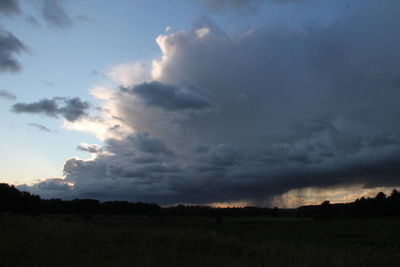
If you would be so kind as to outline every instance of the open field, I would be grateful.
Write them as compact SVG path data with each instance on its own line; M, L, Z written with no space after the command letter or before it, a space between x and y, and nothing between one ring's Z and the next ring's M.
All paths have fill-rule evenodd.
M95 217L88 223L77 217L71 217L71 221L63 216L55 217L32 217L4 215L0 217L0 266L167 266L397 266L400 261L400 220L394 219L315 221L306 219L288 218L224 218L223 224L216 224L212 218L168 218L161 224L157 218L137 217Z

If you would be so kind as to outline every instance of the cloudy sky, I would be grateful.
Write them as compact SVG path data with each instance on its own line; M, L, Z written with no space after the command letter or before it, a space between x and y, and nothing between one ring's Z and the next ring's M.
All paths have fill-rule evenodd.
M88 198L156 202L163 205L182 203L225 205L275 205L287 207L318 203L326 199L336 202L346 201L392 189L400 184L400 33L400 2L387 0L134 0L0 0L0 115L2 119L0 135L0 181L16 185L46 198Z

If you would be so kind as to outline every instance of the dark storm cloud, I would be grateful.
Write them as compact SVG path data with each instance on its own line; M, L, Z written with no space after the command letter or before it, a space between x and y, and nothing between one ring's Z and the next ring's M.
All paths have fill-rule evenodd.
M14 55L19 54L24 51L26 51L26 48L23 43L19 40L11 33L0 27L0 72L15 72L21 69L20 63L15 59Z
M201 25L190 31L180 31L159 36L157 41L162 52L160 59L153 62L156 89L152 88L153 83L136 85L115 93L108 104L121 119L120 124L132 130L133 134L105 141L104 152L89 160L69 159L64 166L65 178L61 183L74 183L74 188L67 192L72 196L149 201L170 204L181 202L192 203L203 203L244 200L258 204L291 190L299 188L359 185L372 187L400 185L400 109L398 104L400 69L400 37L398 33L400 2L357 0L358 11L341 16L336 22L321 26L306 26L298 30L291 30L281 25L252 29L238 37L232 37L210 24ZM190 84L185 93L204 95L212 107L205 112L186 112L187 97L181 97L180 84ZM202 88L201 94L192 88Z
M44 19L50 27L63 28L67 28L73 25L73 20L69 14L67 12L64 6L64 4L65 0L44 0L43 3L42 11L42 15Z
M0 13L2 13L8 15L16 14L20 13L20 9L19 0L1 0L0 3Z
M43 99L37 102L31 103L17 103L13 106L12 111L16 113L22 113L43 114L48 116L57 118L60 116L71 122L75 121L84 116L87 115L87 110L89 109L89 105L86 101L81 101L79 97L73 98L67 98L57 97L52 99Z
M47 132L54 132L45 126L38 123L31 123L28 125L40 131Z
M207 108L211 106L210 102L206 98L201 96L193 91L185 91L175 86L167 85L157 82L153 82L149 83L145 83L134 86L129 92L139 97L143 100L146 105L166 109L164 110L174 111L190 109L195 110Z
M17 186L18 189L22 191L30 191L36 193L34 194L39 194L42 192L47 192L45 197L53 198L57 198L70 199L73 195L71 191L72 191L70 186L64 179L56 178L50 178L36 184L32 186L22 185Z
M140 151L149 153L154 154L161 154L165 153L166 154L170 153L170 152L162 139L157 138L149 136L149 134L147 133L139 133L137 134L129 137L128 140L132 142L135 148L139 150Z
M17 99L15 95L10 92L6 90L0 90L0 98L1 98L14 101Z

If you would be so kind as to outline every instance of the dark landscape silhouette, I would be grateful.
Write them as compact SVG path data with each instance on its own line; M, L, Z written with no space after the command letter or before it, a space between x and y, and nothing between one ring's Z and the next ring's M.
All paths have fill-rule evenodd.
M362 198L350 203L334 204L325 201L319 205L305 206L293 209L249 207L235 208L218 208L206 206L180 205L165 207L149 203L118 201L102 202L90 199L63 200L57 199L44 199L26 192L22 192L13 186L0 183L0 266L89 266L287 266L396 266L399 260L400 232L399 224L400 208L400 193L395 189L389 197L380 192L373 198Z
M198 205L185 205L181 204L168 207L162 207L157 204L151 203L138 202L134 203L126 201L112 201L102 202L92 199L78 199L72 200L50 199L43 199L28 192L22 192L13 186L6 184L0 184L0 212L8 212L14 214L23 214L35 216L43 214L60 214L95 215L143 215L154 216L159 215L168 216L212 216L216 217L227 216L269 216L276 217L280 216L311 217L317 220L322 220L338 218L362 218L385 217L400 217L400 192L395 189L392 191L391 195L387 196L381 191L374 198L361 198L349 203L332 204L327 200L318 205L314 205L304 206L292 209L271 208L265 207L228 207L224 208Z

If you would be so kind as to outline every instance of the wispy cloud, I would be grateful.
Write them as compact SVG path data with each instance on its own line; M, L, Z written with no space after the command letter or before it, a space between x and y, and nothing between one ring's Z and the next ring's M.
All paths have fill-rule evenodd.
M0 90L0 98L2 98L8 100L16 101L17 97L13 94L10 92L6 90Z
M21 66L19 62L15 59L15 55L23 52L27 50L26 46L18 39L11 33L0 27L0 72L15 72L20 70Z
M50 132L54 132L45 126L38 123L31 123L28 125L40 131L52 133Z
M64 6L64 0L44 0L43 3L42 11L42 15L44 19L50 27L61 28L67 28L73 25L73 20L72 18L66 10Z

